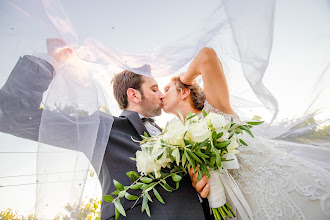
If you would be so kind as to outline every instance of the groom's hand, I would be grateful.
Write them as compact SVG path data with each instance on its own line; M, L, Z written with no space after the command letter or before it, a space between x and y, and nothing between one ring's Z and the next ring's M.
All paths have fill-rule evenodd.
M197 183L198 171L198 167L196 167L195 172L192 167L189 171L189 173L192 183L192 185L200 195L202 198L206 198L208 196L209 192L209 184L208 182L209 178L205 175L203 175L202 179L198 182Z

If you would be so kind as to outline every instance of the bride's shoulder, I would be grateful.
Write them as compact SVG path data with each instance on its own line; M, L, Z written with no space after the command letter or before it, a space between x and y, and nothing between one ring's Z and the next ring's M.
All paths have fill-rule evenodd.
M241 122L241 120L237 114L236 113L230 114L224 112L218 109L213 106L206 100L205 99L204 106L203 110L208 113L211 112L222 115L226 120L230 121L232 118L238 122Z

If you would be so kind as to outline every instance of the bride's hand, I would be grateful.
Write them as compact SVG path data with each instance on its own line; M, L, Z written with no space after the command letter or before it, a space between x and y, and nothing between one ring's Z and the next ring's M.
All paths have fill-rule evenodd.
M179 77L182 83L183 83L187 85L192 85L196 84L196 80L194 78L192 81L188 81L185 77L185 72L184 72L180 74Z
M208 182L209 178L205 175L203 175L202 179L198 182L197 183L198 172L198 168L196 167L195 173L192 167L189 171L189 173L192 183L192 185L200 195L202 198L206 198L208 196L209 192L209 184Z

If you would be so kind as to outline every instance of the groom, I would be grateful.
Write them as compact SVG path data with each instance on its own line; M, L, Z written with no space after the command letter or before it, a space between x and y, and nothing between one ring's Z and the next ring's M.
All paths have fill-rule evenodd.
M161 132L161 129L155 124L144 118L149 117L153 117L161 114L162 99L163 95L159 90L157 82L152 78L146 76L142 76L126 70L116 75L113 81L113 85L114 95L120 107L123 111L120 117L114 117L114 121L105 154L101 170L100 179L103 195L109 195L116 189L113 183L113 178L124 185L130 185L131 181L125 174L129 171L136 170L136 163L128 157L135 157L136 151L140 149L138 144L131 139L140 140L145 131L150 135L155 135ZM181 180L179 190L172 192L168 192L160 187L157 188L166 204L160 204L155 197L154 202L150 205L151 215L151 219L205 219L203 209L195 190L188 175ZM127 216L125 219L150 219L145 213L141 213L141 201L132 209L129 208L135 203L124 199L120 201L125 208ZM103 201L101 211L101 219L114 219L115 211L114 205ZM143 67L148 69L148 66Z
M161 102L162 94L159 90L156 81L152 78L139 75L129 71L124 71L121 73L117 74L113 80L114 95L121 109L124 110L119 117L114 117L114 120L103 160L99 178L102 188L102 195L109 195L116 189L113 183L114 179L125 185L131 184L130 179L126 176L126 172L137 169L135 163L128 157L135 157L135 153L139 148L138 144L131 139L140 140L145 131L150 135L156 135L162 131L149 117L153 117L161 114ZM41 116L43 109L39 109L43 93L46 91L53 77L53 66L48 62L39 58L28 56L23 56L16 65L6 83L0 91L0 111L3 113L0 116L0 132L8 133L20 137L38 141L39 127ZM180 181L180 189L171 193L166 191L161 188L157 188L167 205L160 204L155 198L150 207L152 219L204 219L203 208L188 176L187 176ZM126 211L127 217L124 219L150 219L145 213L141 213L141 201L132 209L130 209L134 202L122 200L122 204ZM52 39L58 43L52 45L62 47L53 56L54 60L66 58L73 52L70 48L63 46L65 43L58 39ZM113 204L102 201L101 214L101 219L114 219L115 213L115 209Z

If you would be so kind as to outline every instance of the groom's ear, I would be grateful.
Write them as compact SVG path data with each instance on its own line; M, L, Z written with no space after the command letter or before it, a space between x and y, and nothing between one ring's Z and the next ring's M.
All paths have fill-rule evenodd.
M184 88L182 89L181 90L181 99L186 99L190 94L191 90L188 88Z
M128 102L132 102L136 104L139 104L141 100L141 93L139 91L132 88L128 88L127 92Z

